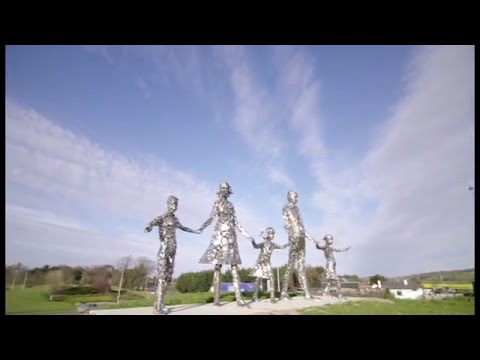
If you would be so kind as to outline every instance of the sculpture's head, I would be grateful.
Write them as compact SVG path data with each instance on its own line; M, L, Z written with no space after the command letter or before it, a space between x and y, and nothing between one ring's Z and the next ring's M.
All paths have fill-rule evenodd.
M270 241L273 240L275 234L275 230L271 227L268 227L260 233L260 237L261 235L266 241Z
M296 191L290 190L287 194L287 198L289 202L289 203L296 204L298 200L298 195Z
M325 240L328 245L331 245L333 242L333 236L329 234L328 234L326 235L325 235L323 239Z
M168 211L173 213L174 212L177 210L178 206L178 198L172 195L169 195L167 199L167 207Z
M224 182L220 184L219 189L217 192L218 195L221 196L227 197L234 193L233 192L231 188L231 187L228 182Z

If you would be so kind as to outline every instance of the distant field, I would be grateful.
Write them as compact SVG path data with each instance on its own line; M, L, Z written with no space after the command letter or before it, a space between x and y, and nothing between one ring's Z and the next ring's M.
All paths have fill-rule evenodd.
M440 289L449 288L454 289L458 291L468 291L473 290L473 285L470 283L445 282L444 282L422 282L421 284L423 288L430 289Z
M442 300L393 300L389 302L360 301L356 302L349 302L342 304L330 305L319 307L314 307L301 310L299 314L306 315L474 315L474 298L465 297L446 298Z
M116 304L117 294L113 292L108 294L59 295L57 295L57 301L51 301L48 294L49 286L37 286L35 287L23 289L19 288L6 291L6 314L27 313L45 313L76 310L75 303L82 303L93 302L100 303L99 308L121 308L153 306L155 298L153 294L142 292L144 291L128 291L121 295L121 299L120 303ZM213 302L213 294L208 292L198 293L189 293L183 294L176 291L172 291L167 293L165 297L165 305L172 305L196 303L206 303ZM234 297L233 293L225 293L221 295L222 300L233 301Z
M462 270L442 271L424 273L407 276L410 278L414 278L418 279L422 281L439 282L445 281L458 282L469 282L474 281L475 277L475 269L466 269Z

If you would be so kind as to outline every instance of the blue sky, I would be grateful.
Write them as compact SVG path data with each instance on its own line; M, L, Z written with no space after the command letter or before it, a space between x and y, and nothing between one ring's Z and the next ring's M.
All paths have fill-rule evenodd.
M296 189L306 228L318 239L331 232L338 247L352 245L350 252L339 254L337 261L339 273L366 275L379 273L390 276L426 271L474 267L473 199L467 188L474 182L474 48L468 46L6 46L6 165L7 197L6 262L38 266L45 264L89 265L111 263L128 254L154 259L158 248L157 232L143 233L146 222L165 211L165 198L172 193L180 199L177 215L183 224L197 229L208 217L219 182L229 181L235 194L231 198L243 227L255 237L268 225L277 229L276 242L286 243L281 214L288 190ZM201 236L179 232L176 273L210 269L197 261L208 245L212 230L209 226ZM258 255L247 239L239 237L243 266L251 267ZM311 245L306 258L310 265L324 265L323 255ZM271 257L274 265L284 264L288 251L278 251Z

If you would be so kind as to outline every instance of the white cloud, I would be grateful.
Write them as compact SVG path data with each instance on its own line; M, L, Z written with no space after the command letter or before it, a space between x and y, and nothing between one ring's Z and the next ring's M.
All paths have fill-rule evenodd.
M293 74L288 83L292 89L301 89L296 101L293 106L291 122L301 135L301 149L311 160L314 175L319 183L314 197L318 208L323 214L323 220L317 231L334 233L337 246L353 245L351 250L339 262L339 272L367 274L382 272L386 275L406 274L419 271L472 267L474 258L473 203L467 188L473 177L473 140L471 136L474 122L474 64L473 46L442 46L420 48L411 65L404 97L384 126L372 148L362 161L337 174L332 174L324 157L321 131L315 127L320 116L313 104L320 102L315 84L307 84L311 71L301 60L292 60L289 73Z
M269 98L269 94L262 86L252 69L252 63L245 48L228 46L222 48L218 52L225 62L229 70L234 97L234 110L233 123L235 128L246 143L262 161L262 165L266 172L266 176L272 181L288 187L293 187L294 183L284 169L284 164L282 157L285 153L287 144L278 131L279 121L275 116L273 109L274 102Z
M30 223L40 225L55 226L76 231L93 232L93 231L83 224L82 224L75 219L63 216L59 216L49 211L38 211L38 210L10 204L6 204L6 215L9 221L19 223Z
M311 171L315 179L320 183L325 182L326 172L326 166L325 161L328 155L323 139L322 129L323 115L320 109L320 91L321 85L316 75L313 62L306 53L293 47L274 47L273 52L276 56L273 60L274 66L278 69L277 90L278 101L286 110L289 127L293 129L299 137L297 152L310 160Z
M144 95L145 99L149 99L151 95L150 92L149 87L146 81L142 78L141 77L137 77L135 80L135 85L141 90Z
M161 80L169 84L176 84L193 91L198 95L205 94L205 87L207 80L205 71L206 69L203 63L203 58L200 53L200 48L197 46L136 46L123 48L128 51L130 55L139 56L148 62L152 62L154 66L155 74L160 76Z
M145 97L150 98L151 88L155 82L170 87L179 87L193 93L209 106L213 112L212 121L220 125L231 122L230 109L233 105L233 126L261 162L261 167L267 178L276 183L289 187L295 186L284 168L286 163L281 159L285 152L286 141L281 138L278 129L279 120L274 110L274 101L270 100L267 91L261 87L259 80L255 77L250 59L244 48L231 46L219 47L179 46L125 46L115 49L119 55L114 58L119 67L134 77L135 86L142 91ZM148 74L138 75L138 69L138 60L148 70ZM104 47L86 49L102 55L108 51ZM230 97L224 96L233 89L233 104L230 104ZM144 80L147 75L149 79L149 87ZM130 66L134 61L135 67Z
M136 160L128 159L120 154L104 150L98 145L46 119L31 109L7 98L6 107L6 166L7 194L10 202L7 206L7 259L16 262L17 258L29 253L26 248L38 249L37 253L33 252L28 259L21 258L22 262L66 263L64 258L76 263L114 262L117 257L130 253L140 256L155 257L158 247L158 235L154 232L144 235L143 230L147 222L165 211L165 200L169 194L175 194L180 200L177 216L184 225L197 229L208 217L214 200L218 184L208 184L151 156ZM179 246L176 273L205 268L197 262L203 251L207 248L211 231L206 230L202 235L186 234L181 231L177 233ZM259 229L264 224L244 203L234 200L240 220L246 229ZM43 207L39 200L28 203L24 196L17 196L13 189L19 186L32 191L43 199ZM255 254L249 249L243 256L250 265ZM119 231L118 227L126 223L127 231ZM59 215L59 211L65 211L69 215ZM84 213L72 209L83 209ZM16 203L21 198L22 204Z
M83 48L87 51L93 53L98 54L104 58L109 64L113 64L113 59L111 55L108 50L108 46L104 45L84 45Z

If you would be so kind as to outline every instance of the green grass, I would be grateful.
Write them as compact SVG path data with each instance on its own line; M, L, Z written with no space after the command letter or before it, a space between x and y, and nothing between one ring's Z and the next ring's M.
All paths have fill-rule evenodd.
M47 285L43 285L24 289L19 288L6 291L6 314L25 313L42 313L62 311L75 311L77 303L97 302L95 303L108 302L116 302L118 293L114 292L107 294L87 294L65 295L57 295L54 301L50 301L49 293L50 287ZM136 301L151 304L146 296L146 293L137 291L128 291L122 291L121 297L121 301Z
M349 302L342 304L329 305L320 307L309 308L298 311L303 315L474 315L474 298L468 297L459 297L457 298L446 298L442 300L395 300L391 303L371 301L365 301Z
M27 313L44 313L66 311L75 311L77 303L84 303L91 302L100 303L99 308L120 308L143 307L153 306L155 299L155 295L141 291L122 291L120 304L116 304L117 297L117 293L113 291L108 294L72 294L56 295L54 302L49 299L49 285L23 289L19 288L6 291L6 314ZM169 291L165 297L165 305L168 306L186 304L205 304L213 302L213 294L209 292L191 293L180 293L177 291ZM224 293L220 295L222 301L235 301L234 293ZM246 300L252 298L252 293L244 293L243 295ZM266 293L261 293L259 298L266 298L270 295ZM295 292L290 295L295 296Z
M20 288L6 291L6 314L24 313L45 312L52 312L66 310L74 310L74 305L70 303L50 301L48 293L49 287L47 286L39 286L25 289Z
M78 303L97 302L116 302L118 293L113 292L106 294L93 294L71 295L66 295L61 297L59 301L73 304ZM141 300L146 298L136 292L130 291L121 294L121 301L136 300Z

